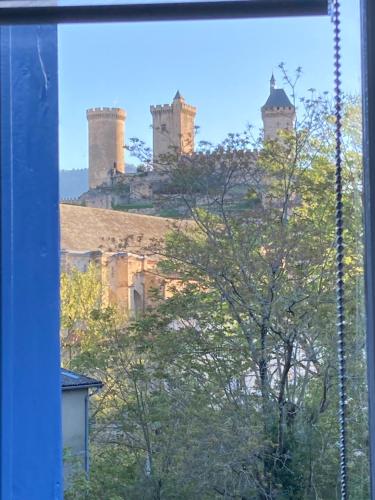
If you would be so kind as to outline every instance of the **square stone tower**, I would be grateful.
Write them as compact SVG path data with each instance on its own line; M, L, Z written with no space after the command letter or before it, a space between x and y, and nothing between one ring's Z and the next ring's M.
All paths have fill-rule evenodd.
M283 89L277 89L275 86L275 79L273 73L270 82L270 94L265 104L261 109L264 128L264 140L272 139L276 139L279 131L282 130L292 130L295 122L295 108L290 101Z
M116 173L125 173L125 156L124 152L125 134L125 127L126 111L120 108L105 108L94 108L87 110L88 129L89 139L89 188L94 189L102 185L111 185L113 177Z
M177 91L172 104L158 105L150 107L153 120L153 156L156 168L158 161L164 155L172 154L183 155L191 155L194 151L195 122L196 108L187 104L181 94Z

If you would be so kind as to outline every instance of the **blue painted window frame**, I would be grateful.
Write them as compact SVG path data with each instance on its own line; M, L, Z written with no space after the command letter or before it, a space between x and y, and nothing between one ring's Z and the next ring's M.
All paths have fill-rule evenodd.
M1 500L49 500L62 498L61 472L62 468L60 399L61 395L59 347L59 229L58 206L58 98L57 75L57 26L1 26L0 31L0 105L1 115L0 138L1 197L0 206L1 238L1 365Z

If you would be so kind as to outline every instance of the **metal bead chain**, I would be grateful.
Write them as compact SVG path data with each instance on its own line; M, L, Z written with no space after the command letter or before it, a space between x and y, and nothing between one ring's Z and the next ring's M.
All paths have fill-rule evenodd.
M347 393L346 390L346 366L345 343L345 313L344 290L344 250L343 229L344 225L343 218L342 173L342 153L341 149L342 141L342 108L341 85L341 59L340 36L340 0L332 0L332 16L334 31L334 65L335 87L335 111L336 164L335 183L336 201L336 274L337 326L338 357L339 373L339 432L340 466L341 499L344 500L348 499L347 478L346 418Z

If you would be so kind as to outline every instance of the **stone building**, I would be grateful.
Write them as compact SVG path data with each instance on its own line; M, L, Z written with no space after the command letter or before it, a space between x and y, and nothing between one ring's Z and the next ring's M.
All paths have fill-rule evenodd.
M157 266L160 259L154 252L153 246L156 241L162 243L166 235L174 226L177 222L170 219L95 208L61 204L60 209L61 241L61 270L67 272L74 267L81 271L87 270L89 262L97 263L103 292L102 296L105 303L118 305L123 310L133 316L151 306L155 303L155 289L159 292L161 298L167 298L171 295L173 287L179 286L178 277L164 276L158 271ZM178 224L189 225L187 221L179 221Z
M282 130L291 130L294 126L296 114L295 113L295 108L290 101L283 89L276 88L276 83L273 73L270 80L270 94L264 106L261 108L264 132L264 137L266 140L271 139L276 139L279 131Z
M89 168L89 191L80 196L78 200L73 203L99 208L112 208L136 203L149 202L153 199L154 192L159 189L163 181L163 172L161 167L162 157L169 154L186 155L193 154L194 150L195 118L196 108L186 103L181 94L177 92L171 104L159 105L150 107L153 123L153 147L154 167L153 171L139 174L127 174L125 164L125 126L126 114L125 110L118 108L95 108L87 110L88 130Z
M64 271L74 266L83 272L91 261L99 265L104 302L116 304L131 315L143 311L154 303L154 290L158 290L161 298L167 298L171 293L172 287L179 286L178 278L161 276L158 270L159 259L151 250L153 239L162 240L176 222L170 219L105 209L110 209L117 205L155 202L156 194L161 199L166 198L170 201L179 194L163 192L163 187L169 183L165 173L160 169L160 158L171 153L185 157L189 155L200 168L201 156L194 153L194 124L196 108L187 104L178 91L171 105L152 106L154 158L156 167L154 171L138 174L126 174L124 155L125 111L118 108L96 108L88 110L90 190L79 199L87 207L61 204L61 266ZM273 75L270 81L270 93L265 105L261 108L265 139L276 139L280 129L292 129L295 119L295 109L283 89L277 89ZM233 190L233 202L238 201L241 194L246 196L247 188L242 194L240 185ZM256 164L256 152L248 152L249 164ZM180 220L179 224L190 224ZM267 202L265 195L262 203Z
M94 108L87 111L89 135L89 191L78 198L77 203L100 208L114 208L118 206L143 205L140 210L151 210L147 213L158 213L150 207L143 207L147 203L152 204L155 198L155 193L160 193L165 182L165 173L169 155L180 157L195 155L195 118L198 109L187 103L178 90L171 104L157 105L151 106L153 137L153 170L136 174L126 174L124 150L126 112L118 108ZM293 128L295 121L295 108L282 88L277 88L273 74L270 80L270 91L268 99L261 109L265 139L276 139L279 131Z
M150 106L153 122L152 126L153 132L153 157L156 170L163 157L169 154L188 155L194 153L195 125L196 107L187 104L178 90L171 104Z

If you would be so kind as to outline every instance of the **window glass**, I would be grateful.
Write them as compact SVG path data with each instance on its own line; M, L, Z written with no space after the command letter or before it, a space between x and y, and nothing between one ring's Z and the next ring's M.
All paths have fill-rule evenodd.
M66 485L72 499L85 493L94 498L339 498L338 389L336 339L334 177L335 157L332 28L328 17L319 18L69 26L59 27L60 101L60 145L62 354L64 367L103 382L103 388L90 399L91 479L87 480L78 466ZM361 126L358 5L347 1L343 15L343 139L346 270L349 494L354 499L368 499L367 403L363 289Z

